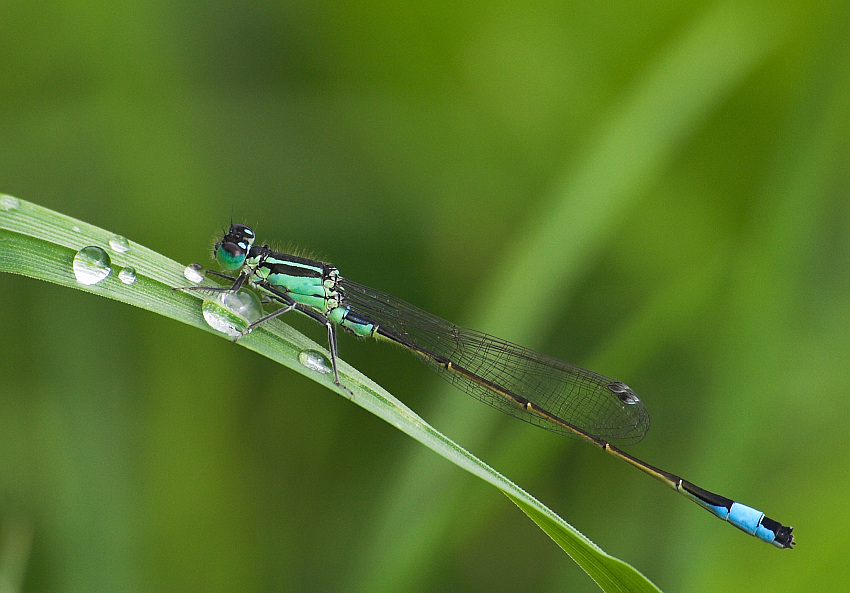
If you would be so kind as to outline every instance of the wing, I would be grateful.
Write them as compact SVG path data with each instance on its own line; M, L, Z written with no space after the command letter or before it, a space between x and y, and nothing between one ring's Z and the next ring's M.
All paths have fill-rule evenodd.
M483 402L507 414L558 433L579 436L572 427L599 439L630 443L639 441L649 428L648 412L639 397L623 383L481 332L465 329L415 307L395 297L341 278L338 286L344 301L354 311L377 325L379 334L416 352L438 373L457 387ZM534 406L546 413L534 412Z

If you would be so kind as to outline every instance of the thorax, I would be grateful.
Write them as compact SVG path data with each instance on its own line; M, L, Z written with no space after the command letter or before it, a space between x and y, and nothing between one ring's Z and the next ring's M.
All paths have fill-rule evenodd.
M251 283L258 287L286 293L295 301L325 313L338 306L340 297L337 287L339 274L336 268L325 263L298 256L276 252L264 246L252 248L245 263Z

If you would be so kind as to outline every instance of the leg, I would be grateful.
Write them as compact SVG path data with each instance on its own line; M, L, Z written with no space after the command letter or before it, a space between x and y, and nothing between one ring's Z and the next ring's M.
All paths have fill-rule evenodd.
M338 352L336 333L336 326L330 320L323 318L328 330L328 336L329 350L334 376L334 383L353 397L354 393L347 387L342 385L339 379L338 366L337 368Z
M328 333L328 346L334 378L334 383L353 396L353 392L349 389L340 383L337 363L338 359L338 351L336 333L336 326L328 319L323 315L314 309L302 304L293 303L287 302L287 306L267 317L267 319L280 313L294 309L313 319L318 323L326 326ZM292 301L292 299L285 294L271 289L275 299ZM251 325L254 326L264 321L261 320Z
M253 323L249 326L249 330L263 322L285 312L295 309L313 319L318 323L326 326L328 333L328 346L334 377L334 384L341 386L337 365L338 353L336 334L336 326L322 314L315 310L309 307L295 303L289 296L284 293L276 291L271 291L274 295L274 299L282 301L286 303L285 307ZM350 389L342 388L351 393Z
M328 337L329 349L334 377L334 381L336 385L341 386L337 366L337 362L338 352L336 336L336 326L328 320L326 321L328 332Z
M207 275L211 275L232 281L236 281L238 279L231 276L217 271L209 270L205 270L205 274Z
M246 327L233 341L238 341L240 338L249 333L258 326L276 317L291 311L296 308L296 304L290 297L284 307L266 315Z
M340 382L337 363L338 357L338 351L336 333L336 326L322 314L311 308L297 303L284 293L274 292L273 300L285 303L284 307L272 313L265 316L252 324L238 337L234 341L251 331L255 327L273 318L293 310L293 309L306 315L320 324L325 325L328 331L328 346L334 378L334 383L343 389L352 396L354 395L350 389L344 386Z
M264 316L251 324L238 336L233 340L236 341L260 325L276 317L291 311L296 310L313 319L318 323L327 327L328 333L328 346L334 377L334 383L353 395L352 391L340 384L337 362L338 354L336 334L336 326L322 314L314 309L305 305L300 305L286 293L268 285L262 285L263 290L272 295L265 303L276 301L283 304L282 308ZM212 292L236 292L247 279L245 274L241 274L230 288L221 288L197 286L182 288L182 290L208 290ZM217 276L229 278L225 275L216 273Z
M175 287L171 290L190 291L198 291L210 293L214 293L237 292L245 282L247 280L247 276L243 273L236 278L215 272L209 271L205 271L206 273L234 281L230 287L220 287L200 286L200 285L184 287Z

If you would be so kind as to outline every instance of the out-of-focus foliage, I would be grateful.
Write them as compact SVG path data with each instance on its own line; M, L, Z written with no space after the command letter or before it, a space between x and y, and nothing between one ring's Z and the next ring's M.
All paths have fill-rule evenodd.
M850 8L844 3L570 3L104 3L75 1L57 4L6 3L0 30L0 190L113 230L180 261L209 263L211 239L233 218L254 224L261 239L331 260L349 277L400 296L435 313L624 380L645 399L654 425L634 454L795 526L798 548L782 553L726 527L641 474L588 447L510 420L450 389L399 349L343 338L342 355L475 454L515 480L606 549L671 591L835 590L847 581L844 563L850 466L843 453L850 397L845 375L850 352L850 189ZM0 560L28 554L23 591L162 590L530 591L595 590L595 585L506 499L343 399L226 341L119 303L3 274L0 331ZM290 322L321 340L322 330L295 318Z

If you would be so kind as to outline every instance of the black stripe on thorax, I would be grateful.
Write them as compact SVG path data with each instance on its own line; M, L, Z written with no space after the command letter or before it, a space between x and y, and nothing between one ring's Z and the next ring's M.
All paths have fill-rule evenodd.
M264 246L252 248L250 256L260 258L260 266L267 268L273 274L282 274L290 276L310 278L326 278L332 267L322 262L294 255L277 252Z

